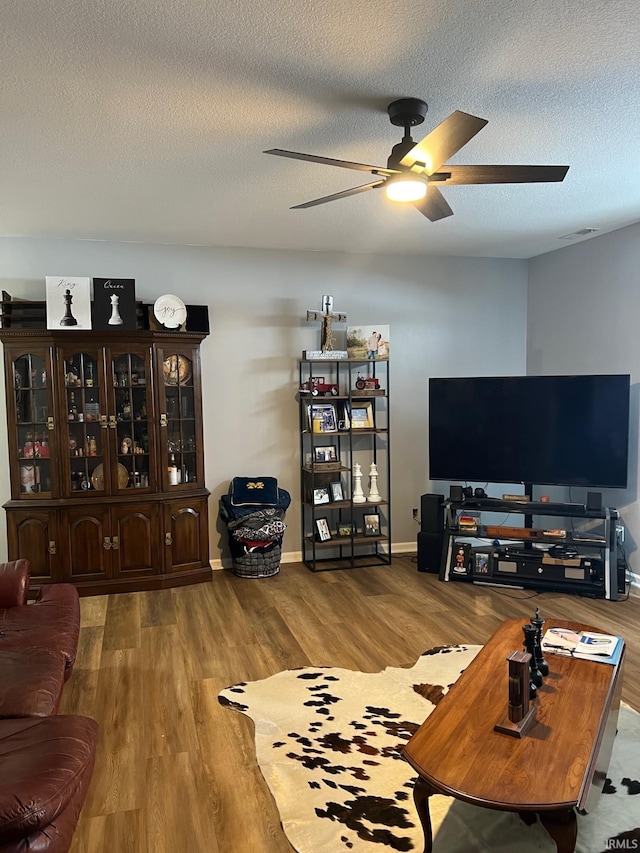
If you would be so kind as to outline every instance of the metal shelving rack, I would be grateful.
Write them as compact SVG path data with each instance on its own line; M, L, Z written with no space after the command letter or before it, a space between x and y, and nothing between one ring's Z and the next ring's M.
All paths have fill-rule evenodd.
M338 359L321 358L299 360L299 393L301 477L300 481L302 554L304 563L313 571L321 571L389 564L391 560L391 478L390 455L389 378L388 360ZM335 415L335 424L331 424L331 416L323 422L321 431L314 431L309 409L332 405ZM372 426L354 429L352 412L370 406ZM377 484L381 500L374 502L368 500L370 464L374 462L378 471ZM354 502L353 477L355 464L360 464L365 502ZM315 460L315 448L336 446L336 460L322 462ZM365 515L378 515L379 533L370 535L365 532ZM319 538L317 521L324 518L331 538L323 541ZM341 482L343 500L332 500L330 483ZM328 489L329 502L314 503L314 493L320 489ZM378 388L355 389L358 376ZM340 528L351 527L350 534L339 535Z

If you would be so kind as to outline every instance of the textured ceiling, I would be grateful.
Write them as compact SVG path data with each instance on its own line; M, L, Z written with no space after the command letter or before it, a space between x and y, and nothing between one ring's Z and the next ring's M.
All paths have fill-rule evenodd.
M275 0L2 0L0 15L0 234L227 246L514 257L528 257L566 245L559 237L589 225L607 232L640 220L640 7L635 0L409 0L401 4L387 0ZM487 126L449 161L458 164L569 164L564 183L446 187L443 192L456 215L432 224L412 208L389 203L379 190L300 211L288 207L374 180L364 173L264 155L262 150L277 147L382 166L403 132L389 123L385 108L392 99L419 96L430 104L426 122L412 134L417 141L457 108L489 120Z

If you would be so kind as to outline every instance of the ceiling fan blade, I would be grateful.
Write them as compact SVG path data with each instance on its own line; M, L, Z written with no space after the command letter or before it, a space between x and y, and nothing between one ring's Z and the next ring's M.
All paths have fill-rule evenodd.
M487 124L487 120L459 111L455 111L411 149L400 161L401 165L411 168L413 172L431 174L436 171L452 156L468 142Z
M389 175L397 173L398 170L391 169L348 161L289 151L281 149L272 149L262 152L269 154L333 166L368 172L374 174Z
M453 215L453 211L440 191L435 185L429 185L426 196L422 199L413 203L418 210L431 221L434 222L447 217Z
M328 196L317 199L291 207L290 209L301 209L311 207L354 195L361 192L381 187L386 181L378 181L353 188Z
M447 166L442 171L451 175L446 181L447 185L493 184L502 183L558 182L563 180L570 166L534 166L512 165L462 165L460 166Z

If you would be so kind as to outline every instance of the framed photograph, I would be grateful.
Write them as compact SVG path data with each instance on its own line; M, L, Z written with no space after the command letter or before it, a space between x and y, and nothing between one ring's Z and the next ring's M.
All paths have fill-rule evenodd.
M326 517L315 519L316 535L316 539L321 542L330 540L332 538L330 530L328 525L328 521Z
M330 484L331 496L332 501L336 502L344 500L343 490L341 482L334 482Z
M344 538L351 537L352 533L356 533L352 523L343 523L338 525L338 529L337 532L339 537Z
M86 330L92 328L90 278L85 277L46 276L46 305L47 329L70 330Z
M330 499L329 490L327 487L321 487L313 490L313 501L314 505L330 503Z
M338 432L336 410L335 405L329 404L325 404L315 403L308 406L308 415L310 428L312 432L316 434L333 433Z
M490 553L486 551L475 551L473 557L473 572L477 575L489 575Z
M351 405L350 413L351 429L370 429L374 427L372 402L364 402Z
M469 575L470 571L471 556L469 543L458 543L453 543L451 558L450 570L451 574L457 577L465 577Z
M380 536L380 520L379 516L376 512L375 514L365 514L363 519L364 523L364 532L366 536Z
M318 446L313 448L313 462L336 462L338 458L336 445L329 445L327 446Z
M347 350L349 358L373 360L388 360L390 348L389 336L389 325L365 325L347 328Z

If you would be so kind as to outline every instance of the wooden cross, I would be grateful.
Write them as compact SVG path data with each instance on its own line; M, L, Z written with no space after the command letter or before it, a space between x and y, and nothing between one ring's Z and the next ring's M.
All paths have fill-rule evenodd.
M348 316L343 313L332 313L333 305L333 296L324 295L322 298L322 311L307 311L307 321L312 320L322 320L321 347L321 352L328 352L333 351L333 338L332 325L333 321L340 322L346 322Z

